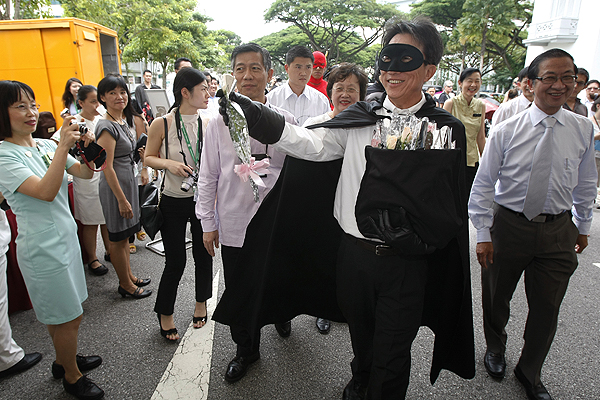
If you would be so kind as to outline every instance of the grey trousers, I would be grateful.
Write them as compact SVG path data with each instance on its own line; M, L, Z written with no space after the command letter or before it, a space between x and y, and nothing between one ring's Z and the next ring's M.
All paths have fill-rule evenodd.
M578 230L573 223L569 213L554 220L542 223L532 222L500 206L494 205L494 222L491 230L492 242L494 247L493 264L482 270L482 286L484 329L488 350L497 353L505 354L507 335L505 330L510 314L510 301L523 271L525 275L525 287L529 309L524 335L524 344L519 362L520 369L533 385L540 382L541 369L556 333L559 309L567 288L569 280L578 265L577 257L574 248L578 234Z

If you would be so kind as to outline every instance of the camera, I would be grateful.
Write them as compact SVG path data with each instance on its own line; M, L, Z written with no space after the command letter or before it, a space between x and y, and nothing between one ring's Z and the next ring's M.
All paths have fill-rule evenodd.
M80 121L82 122L77 122L79 129L80 136L84 136L88 131L88 129L85 121Z
M184 178L181 184L181 190L185 192L187 192L195 185L198 178L198 177L197 173L191 173L193 174L188 173L188 177Z

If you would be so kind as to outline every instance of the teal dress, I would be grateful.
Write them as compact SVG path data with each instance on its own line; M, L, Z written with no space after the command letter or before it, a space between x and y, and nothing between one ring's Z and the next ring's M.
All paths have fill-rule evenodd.
M49 140L36 140L37 147L25 147L5 141L0 144L0 189L16 216L18 228L18 234L16 242L18 262L38 320L47 325L55 325L72 321L83 313L82 302L88 297L81 253L77 235L77 227L68 205L67 173L65 171L59 192L53 201L49 202L37 199L16 191L28 177L36 175L42 179L48 168L42 156L47 155L51 160L57 147L55 143ZM77 161L69 155L65 166L69 168Z

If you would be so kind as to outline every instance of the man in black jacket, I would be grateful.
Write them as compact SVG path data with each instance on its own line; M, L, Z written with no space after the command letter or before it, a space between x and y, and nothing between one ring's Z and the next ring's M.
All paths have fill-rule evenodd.
M365 149L371 142L375 122L396 113L405 113L428 118L440 126L450 126L455 147L459 150L459 170L465 165L465 138L463 125L448 113L435 107L435 101L421 91L422 84L432 77L443 53L443 43L434 25L428 19L418 18L412 21L388 20L379 62L381 82L387 93L379 104L359 102L330 121L308 129L292 126L259 105L235 94L230 95L244 110L251 136L301 160L289 157L276 185L249 226L240 259L247 263L248 278L235 287L227 287L212 319L228 324L253 324L260 326L302 313L321 316L340 321L337 305L349 325L354 354L352 365L353 377L344 390L343 399L405 399L410 372L410 348L421 324L429 326L436 334L431 376L432 384L443 367L465 378L474 377L474 351L466 213L467 194L462 173L455 173L455 201L462 224L456 234L441 248L410 255L387 243L366 239L358 227L355 212L357 198L366 168ZM325 296L327 292L311 287L317 280L336 287L337 302ZM261 236L254 234L266 228L271 232ZM415 215L416 220L427 219L422 215Z

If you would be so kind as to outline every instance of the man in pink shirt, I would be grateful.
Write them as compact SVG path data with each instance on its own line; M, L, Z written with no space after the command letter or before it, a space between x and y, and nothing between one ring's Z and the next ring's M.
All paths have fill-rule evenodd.
M268 157L270 162L269 173L261 178L266 186L259 186L259 202L255 202L253 192L249 182L243 182L234 171L234 166L241 163L235 151L228 127L223 122L223 117L220 115L209 122L204 140L198 183L198 199L196 205L196 215L201 221L204 233L203 240L207 250L213 257L220 244L226 288L237 279L236 269L240 265L237 260L244 241L247 227L262 201L276 182L286 156L250 137L251 151L256 160ZM235 47L231 55L233 75L236 79L239 93L264 104L284 115L287 121L295 125L295 119L291 114L268 103L265 94L265 89L273 74L269 51L256 44L250 43ZM232 338L237 345L237 353L226 369L225 380L229 382L235 382L245 376L248 367L259 358L260 331L232 325L231 330ZM279 335L285 336L278 327Z

